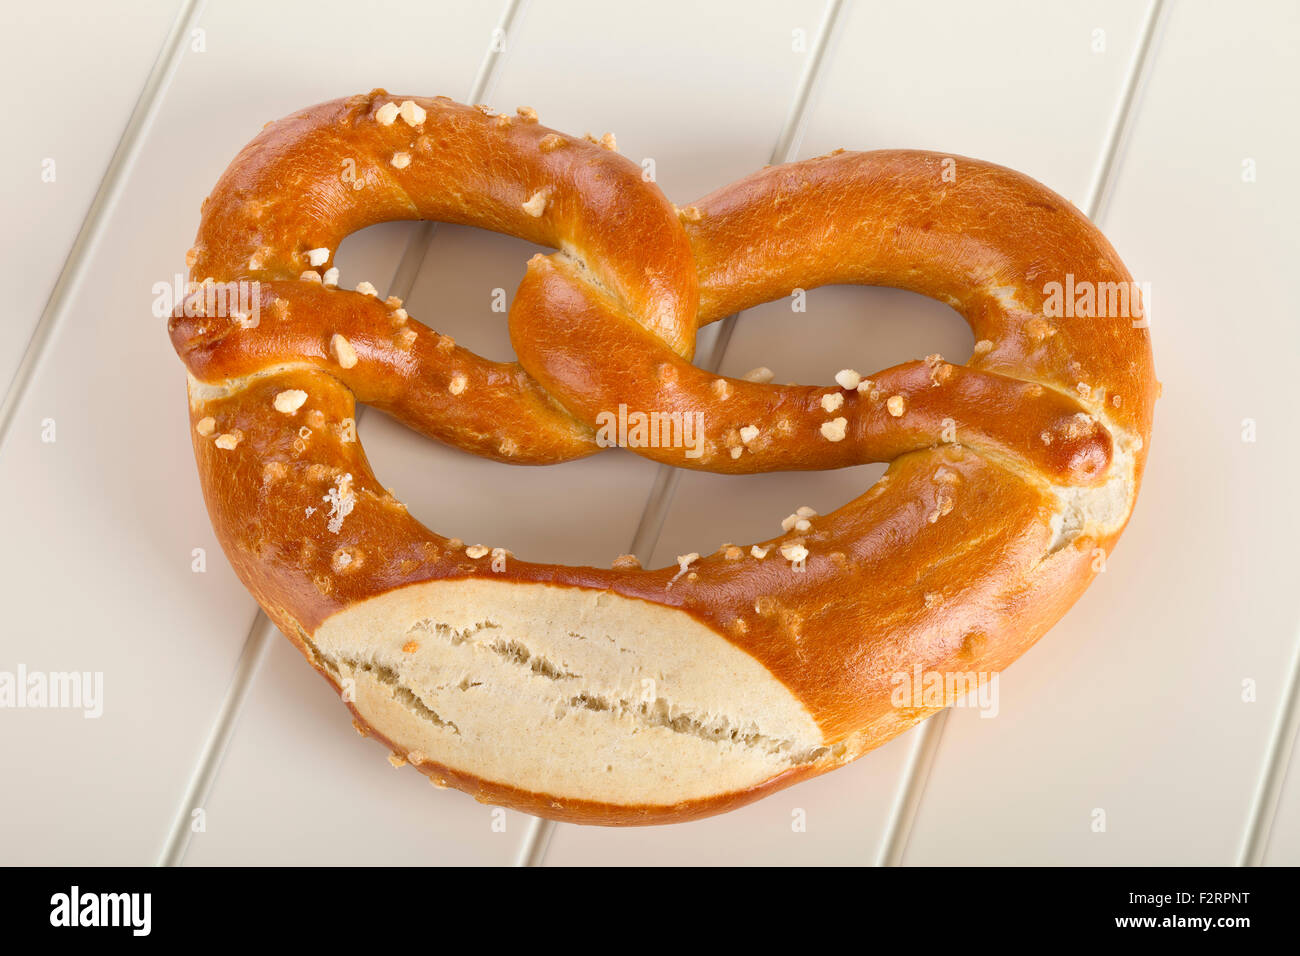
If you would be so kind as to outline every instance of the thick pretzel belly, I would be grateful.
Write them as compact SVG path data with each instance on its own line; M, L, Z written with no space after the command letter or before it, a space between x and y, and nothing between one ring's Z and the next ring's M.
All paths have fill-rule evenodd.
M607 824L665 823L719 812L852 760L952 702L952 695L897 705L898 675L1000 672L1028 648L1084 591L1127 522L1141 478L1156 391L1147 331L1127 317L1051 318L1046 285L1131 281L1115 252L1083 216L1040 184L1000 167L947 156L905 151L840 155L764 170L677 212L613 151L545 130L528 111L507 120L441 100L414 100L419 112L380 92L312 109L268 129L237 160L208 204L193 259L194 278L257 279L260 321L183 313L172 320L172 339L189 368L194 450L213 526L238 575L282 631L342 694L361 728L434 779L487 801L558 819ZM594 452L596 416L620 404L704 416L700 456L662 448L633 449L676 465L739 473L889 461L883 478L831 515L796 514L784 535L646 571L625 560L606 570L520 562L503 547L467 546L423 528L372 474L355 433L356 401L374 405L430 436L499 460L543 464ZM689 363L696 325L791 292L835 281L902 286L949 302L970 321L979 345L965 365L933 357L827 387L775 386L707 374ZM302 260L373 220L418 215L513 231L562 250L532 262L509 316L519 364L486 363L375 296L327 287ZM365 198L336 191L336 159L371 154L375 166L404 151L412 157ZM281 195L287 169L301 194L297 206Z

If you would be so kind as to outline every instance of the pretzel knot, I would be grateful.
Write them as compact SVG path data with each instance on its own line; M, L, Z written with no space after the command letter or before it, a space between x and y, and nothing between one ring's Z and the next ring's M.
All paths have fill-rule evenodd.
M983 684L1025 650L1082 594L1127 522L1141 478L1157 388L1140 294L1113 248L1071 204L1025 176L984 162L917 151L846 152L763 170L679 210L605 139L579 139L543 127L526 107L516 115L379 91L310 108L267 127L236 158L205 203L197 241L186 260L196 290L170 320L172 341L187 366L195 454L213 526L238 575L278 626L343 695L359 726L440 784L554 819L620 824L665 822L715 813L852 760ZM890 462L883 478L829 516L799 508L775 538L644 571L630 558L603 569L524 562L502 547L463 544L422 527L371 473L355 432L355 401L377 407L427 436L497 461L540 465L577 458L607 447L614 416L641 412L653 434L619 444L668 465L736 474ZM690 364L698 327L763 302L833 282L897 286L942 300L966 317L978 342L965 364L933 356L865 376L844 369L830 386L784 386L711 374ZM344 236L374 222L424 218L502 231L558 250L531 260L508 313L517 363L489 362L430 329L366 283L342 290L332 258Z

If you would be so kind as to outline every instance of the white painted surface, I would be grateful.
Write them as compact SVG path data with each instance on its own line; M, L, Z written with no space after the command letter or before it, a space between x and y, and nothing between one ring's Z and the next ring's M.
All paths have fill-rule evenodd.
M847 13L808 118L800 159L840 148L941 147L1023 168L1068 195L1084 193L1134 43L1141 9L1117 3L1105 10L1110 40L1106 55L1090 52L1092 19L1027 5L1018 15L990 16L958 3L939 5L855 6ZM870 863L877 860L908 754L918 741L914 731L860 760L853 768L790 789L740 814L684 826L612 833L589 831L559 834L548 858L554 861L709 863L723 854L737 861ZM793 312L790 300L771 303L741 316L721 370L736 376L760 365L773 369L777 382L830 383L839 368L855 368L866 374L936 352L962 361L974 342L963 320L946 305L899 290L836 287L811 291L803 314ZM684 474L655 559L665 565L678 553L711 551L724 541L745 544L776 534L782 519L803 504L825 513L864 493L883 468L880 464L829 472L767 474L737 478L697 473ZM1036 85L1023 84L1023 49L1041 75ZM807 833L791 833L791 815L801 807L807 815ZM1072 144L1070 149L1042 149L1044 138ZM1041 125L1024 124L1024 115L1044 114ZM736 832L746 818L755 820L739 841ZM916 65L944 62L941 71Z
M469 88L499 11L466 4L441 15L424 4L401 31L369 17L322 16L322 5L246 3L214 4L201 19L207 49L184 57L99 248L91 258L70 320L61 326L19 407L0 461L0 523L7 531L0 572L14 609L0 637L0 659L34 669L104 672L104 715L95 721L56 711L5 712L0 765L24 769L25 786L7 791L0 838L8 862L150 863L155 859L257 609L225 562L204 513L189 446L183 370L170 347L163 320L151 315L152 284L184 269L184 256L196 229L199 203L234 153L268 120L308 103L387 82L395 89ZM202 834L201 849L246 837L239 827L267 822L257 805L232 797L238 812L225 809L222 780L213 796L216 824ZM350 239L348 271L375 275L394 264L402 246L391 230ZM206 573L191 572L193 548L206 549ZM42 442L42 422L54 419L57 441ZM356 55L366 48L384 51L378 60ZM290 738L282 748L305 746Z
M905 863L1234 861L1296 643L1295 563L1285 548L1297 529L1286 369L1300 343L1284 277L1300 252L1286 225L1296 204L1294 124L1277 123L1279 104L1297 99L1297 72L1285 46L1298 24L1290 4L1261 4L1242 14L1184 0L1171 13L1102 224L1138 278L1154 283L1157 366L1164 383L1147 483L1132 526L1104 576L1046 640L1003 678L999 719L953 711L908 846ZM201 18L206 50L186 53L87 271L77 303L23 397L0 457L0 526L7 529L0 569L12 613L0 640L0 668L103 671L105 715L92 721L66 711L1 712L0 764L24 775L0 802L0 862L148 863L158 854L257 609L227 568L202 508L186 433L182 371L150 306L152 284L181 270L201 199L237 149L266 121L308 103L375 87L464 97L501 11L495 4L390 2L366 7L321 3L214 3ZM805 118L801 157L837 147L926 146L1019 167L1081 203L1097 167L1145 10L1138 4L856 4L843 13ZM576 133L614 131L626 156L654 159L658 183L681 205L766 163L794 101L806 54L823 16L823 3L656 3L653 13L587 0L534 0L511 35L488 103L502 109L531 104L547 124ZM279 637L254 682L186 863L506 863L517 854L526 823L388 766L379 747L353 734L345 708ZM24 287L5 332L25 343L175 11L160 2L123 21L83 5L53 4L23 15L32 39L3 66L10 84L58 101L93 85L98 104L70 128L32 98L18 107L59 161L58 193L41 189L38 160L6 150L4 188L9 252L3 277ZM432 528L546 560L602 564L629 547L656 470L622 451L551 469L512 469L437 447L371 413L361 427L376 470ZM548 863L870 863L876 859L916 736L914 732L844 769L721 818L656 829L557 828ZM813 292L802 315L780 301L743 315L722 367L732 375L767 364L781 381L824 382L846 364L866 372L935 351L963 358L972 337L948 308L898 291L835 288ZM654 559L764 537L800 503L825 511L861 493L880 468L872 466L823 474L683 477ZM496 359L510 355L503 316L490 310L492 288L512 294L531 248L507 238L441 226L406 304L412 315ZM386 285L413 227L396 223L350 238L340 256L345 281ZM1300 788L1294 768L1284 787L1268 862L1300 863ZM79 50L71 69L49 70L49 52ZM191 550L206 548L207 572L191 572ZM1107 810L1107 833L1088 829L1096 807ZM1256 159L1258 182L1241 182L1244 158ZM1256 420L1257 441L1241 442L1243 418ZM1244 679L1256 680L1256 702L1240 702ZM0 383L19 358L0 352ZM41 441L43 420L54 419L57 441Z
M1102 225L1138 281L1151 283L1156 369L1163 384L1144 487L1129 529L1099 580L1056 628L1002 679L1002 714L983 721L971 711L953 711L905 860L917 864L968 862L1228 865L1236 862L1296 642L1297 449L1287 368L1300 353L1300 326L1289 287L1279 281L1300 254L1300 240L1279 211L1300 208L1300 187L1288 166L1300 143L1295 125L1277 123L1276 104L1298 92L1290 41L1300 20L1292 5L1261 5L1252 15L1228 16L1214 3L1175 4ZM1258 182L1242 182L1242 159L1257 160ZM1257 441L1243 442L1243 420L1256 420ZM1255 702L1243 703L1243 681L1255 682ZM1105 811L1105 833L1092 830L1097 810Z
M6 91L6 123L11 131L0 154L0 211L4 240L0 264L0 286L6 290L6 306L0 325L7 346L0 349L0 395L6 390L74 241L164 39L178 11L180 0L144 0L124 6L79 0L50 0L40 3L5 6L0 33L0 83Z

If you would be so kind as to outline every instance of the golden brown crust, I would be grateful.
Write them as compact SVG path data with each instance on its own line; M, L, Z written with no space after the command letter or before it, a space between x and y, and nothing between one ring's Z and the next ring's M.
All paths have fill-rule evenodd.
M850 153L765 169L676 212L636 167L608 149L543 128L528 111L507 119L445 100L393 97L378 91L305 110L264 130L235 160L206 204L192 261L192 279L256 280L257 322L192 304L171 320L172 341L191 372L190 402L196 458L214 529L241 579L284 632L333 683L310 638L331 615L406 584L478 576L611 593L681 610L760 662L813 715L830 753L753 786L684 803L615 804L536 792L425 760L419 769L485 800L560 819L619 824L666 822L715 813L852 759L932 714L937 706L895 707L890 692L899 672L998 672L1026 650L1082 593L1125 526L1141 478L1156 391L1148 332L1128 315L1053 315L1050 284L1106 289L1132 280L1107 240L1068 202L1021 174L973 160L912 151ZM436 439L506 462L544 464L598 452L596 416L619 406L705 416L700 457L670 447L632 449L674 465L733 473L891 462L885 476L858 499L770 540L659 570L575 568L493 558L426 530L374 478L355 435L355 401L373 405ZM799 289L839 281L899 286L947 301L967 318L980 345L965 365L933 357L869 375L865 386L772 386L707 374L690 364L696 326ZM518 363L487 363L373 295L330 288L318 281L343 236L374 221L426 217L504 231L563 250L532 261L509 314Z

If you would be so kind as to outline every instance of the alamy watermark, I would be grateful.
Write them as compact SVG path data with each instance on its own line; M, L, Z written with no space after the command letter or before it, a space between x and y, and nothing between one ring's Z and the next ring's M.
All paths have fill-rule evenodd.
M154 283L151 289L153 295L152 314L158 318L168 318L179 312L187 317L203 316L235 318L244 328L254 328L260 323L260 283L256 280L233 280L225 283L212 280L202 282L186 281L182 274L175 273L171 282L161 281Z
M684 448L685 458L696 459L702 457L704 442L704 413L629 411L627 404L619 404L617 411L601 411L594 417L597 428L596 443L602 447L645 448Z
M948 706L959 707L973 707L979 710L981 718L995 718L999 711L998 672L970 671L926 671L918 661L911 671L895 672L892 676L891 704L896 708L905 709L917 708L940 709Z
M59 672L29 671L25 664L19 663L14 671L0 671L0 709L81 709L85 719L97 719L103 714L103 672Z
M1151 283L1134 281L1097 283L1086 280L1077 280L1073 274L1066 273L1064 282L1048 281L1042 289L1044 295L1043 316L1049 318L1130 318L1135 329L1149 327L1152 298Z
M151 892L94 893L82 891L78 885L72 885L67 893L56 893L51 896L49 922L52 927L108 927L129 928L134 936L148 936L151 931Z

